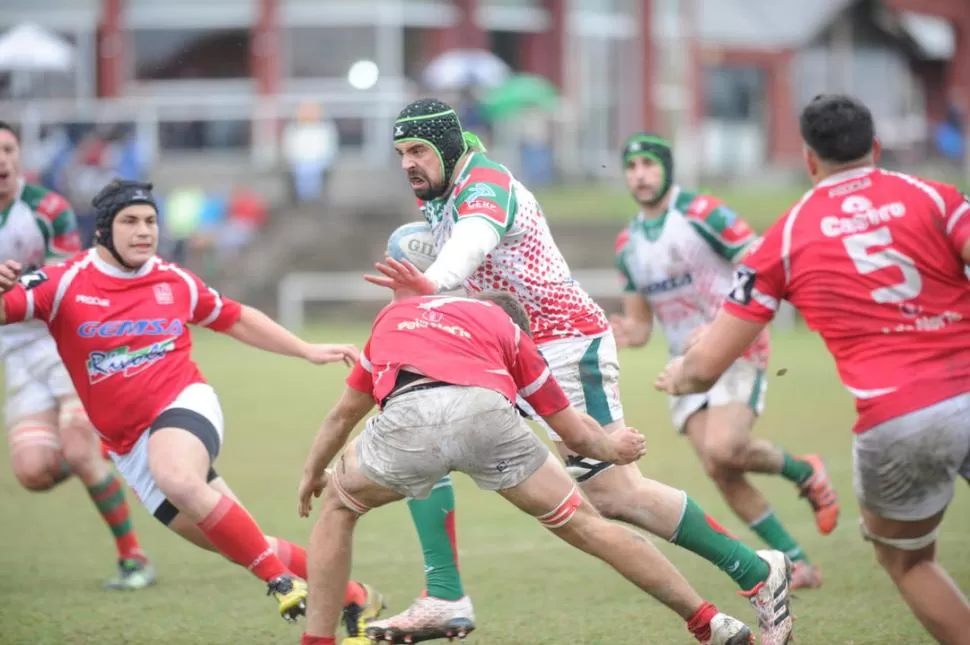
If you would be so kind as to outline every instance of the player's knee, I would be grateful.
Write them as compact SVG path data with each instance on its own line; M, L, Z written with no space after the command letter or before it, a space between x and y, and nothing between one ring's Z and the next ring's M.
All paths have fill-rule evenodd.
M584 491L595 510L605 518L615 520L622 519L626 508L621 495L617 495L615 491L611 495L611 491L605 487L597 487L584 487Z
M204 494L207 486L204 474L194 472L191 468L179 463L152 463L150 469L151 473L154 480L167 499L177 508L191 507L192 502Z
M58 484L62 480L57 475L57 466L58 460L56 454L52 451L46 450L42 451L26 451L14 456L12 463L12 468L16 479L21 486L27 490L34 492L41 492L49 490Z
M618 467L612 466L601 474L581 483L582 490L595 510L600 514L608 519L617 520L625 520L632 505L637 505L637 493L642 477L635 465Z
M70 473L62 473L62 447L55 428L52 424L38 420L28 420L14 423L8 436L10 448L12 469L19 484L29 491L45 491L55 486Z
M724 436L713 436L708 439L703 450L702 460L706 473L713 479L728 477L734 472L743 471L747 452L747 438L739 438L730 433L725 433Z
M917 565L934 560L936 551L937 528L920 537L914 538L885 538L874 534L867 528L864 521L860 520L860 530L864 539L872 543L875 550L877 561L887 572L893 580L898 581Z
M874 546L878 562L894 581L899 581L911 570L920 564L933 561L935 557L935 544L916 550L907 550L876 543Z
M97 442L90 437L84 435L90 431L84 426L62 426L63 445L62 450L63 457L73 472L84 473L99 467L102 462L100 450Z

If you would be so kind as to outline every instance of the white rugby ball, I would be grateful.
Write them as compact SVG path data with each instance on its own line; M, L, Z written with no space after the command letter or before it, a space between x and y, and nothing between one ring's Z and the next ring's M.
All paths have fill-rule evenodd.
M387 248L387 254L398 261L407 260L423 273L435 262L436 255L434 238L429 225L425 222L420 221L402 225L395 230L388 239Z

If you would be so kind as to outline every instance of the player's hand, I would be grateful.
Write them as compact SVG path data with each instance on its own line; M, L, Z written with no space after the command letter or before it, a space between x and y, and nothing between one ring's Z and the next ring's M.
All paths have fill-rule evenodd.
M682 378L684 357L680 356L670 361L664 369L658 376L655 381L654 388L673 396L681 394L678 390L678 386Z
M313 364L320 365L337 362L342 362L349 366L353 366L359 358L359 351L354 345L342 344L309 344L305 350L304 358Z
M617 347L621 349L630 346L630 342L627 319L620 314L613 314L608 318Z
M5 293L13 288L17 283L21 273L22 267L20 263L12 260L8 260L0 264L0 293Z
M611 461L617 465L624 465L635 462L645 455L646 451L645 437L637 430L633 428L627 427L613 432L609 435L609 439L616 457Z
M702 325L693 329L688 335L685 341L685 345L683 351L684 354L697 344L709 327L709 325Z
M304 518L308 517L312 509L312 498L316 497L319 498L328 483L329 477L329 468L320 477L316 477L311 473L305 471L301 480L298 490L298 512L299 516Z
M408 261L398 261L387 256L384 263L375 263L375 268L383 275L377 276L365 274L364 279L373 284L391 289L395 292L395 298L425 295L433 295L438 291L433 282Z

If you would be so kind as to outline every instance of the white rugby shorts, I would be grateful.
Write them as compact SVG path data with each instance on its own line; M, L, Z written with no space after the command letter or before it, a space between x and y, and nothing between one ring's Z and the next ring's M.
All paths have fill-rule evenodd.
M542 343L538 346L541 354L548 364L552 375L562 388L572 406L587 413L601 425L606 426L622 419L624 415L619 390L619 364L617 347L611 331L594 337L569 338ZM517 403L535 421L545 429L551 440L558 442L562 439L540 418L535 413L525 400L519 397Z
M8 352L4 358L5 394L4 414L6 428L12 428L16 421L30 415L56 409L60 398L75 396L75 391L69 375L60 358L53 338L45 336Z
M129 452L123 455L112 452L109 453L117 468L132 490L149 512L154 515L166 500L164 493L158 487L150 472L148 456L149 428L145 428L138 440ZM224 437L224 421L222 409L215 390L209 384L195 383L185 388L165 410L182 409L198 413L211 423L218 435L220 447Z
M860 506L883 518L900 521L916 521L929 518L946 509L953 497L958 474L970 482L970 392L887 421L855 436L853 443L853 484Z
M681 433L685 432L688 419L694 414L707 407L715 407L735 403L747 405L759 416L763 413L767 386L765 370L752 361L741 358L731 365L709 391L681 396L668 396L668 403L673 424L677 432Z

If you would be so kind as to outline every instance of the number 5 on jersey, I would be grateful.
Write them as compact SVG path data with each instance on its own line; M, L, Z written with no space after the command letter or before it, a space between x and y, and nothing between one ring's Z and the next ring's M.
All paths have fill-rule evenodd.
M893 240L889 227L882 227L871 231L853 235L843 238L844 245L858 272L864 275L880 270L895 267L902 272L902 281L892 285L871 290L870 294L874 301L881 304L898 303L913 299L919 295L922 289L922 278L912 258L891 247ZM874 247L889 247L873 251Z

